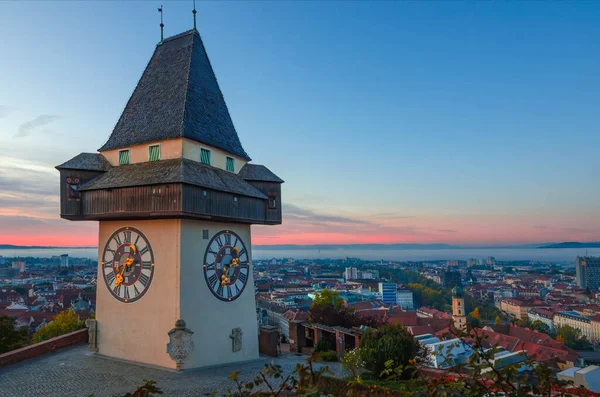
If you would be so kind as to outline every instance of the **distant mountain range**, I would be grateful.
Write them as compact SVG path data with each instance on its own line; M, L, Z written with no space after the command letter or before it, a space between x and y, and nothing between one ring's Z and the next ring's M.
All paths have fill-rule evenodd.
M551 248L551 249L574 248L600 248L600 242L564 242L560 243L554 243L543 245L537 248L547 249Z

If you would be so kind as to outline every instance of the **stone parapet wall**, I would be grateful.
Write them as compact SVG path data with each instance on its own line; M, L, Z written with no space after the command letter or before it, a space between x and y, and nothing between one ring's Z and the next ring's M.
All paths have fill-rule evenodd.
M61 348L81 343L86 343L88 340L88 332L87 327L70 333L47 340L42 342L5 353L0 355L0 368L8 365L13 364L54 351Z

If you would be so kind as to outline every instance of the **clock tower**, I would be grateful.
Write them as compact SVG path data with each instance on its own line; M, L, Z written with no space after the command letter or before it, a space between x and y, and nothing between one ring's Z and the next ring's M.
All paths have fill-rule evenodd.
M253 163L240 142L199 33L195 29L160 41L106 143L95 153L82 153L56 168L60 171L61 217L73 221L99 221L99 238L96 319L92 344L100 355L174 369L203 367L258 359L258 343L252 260L251 224L272 225L281 224L281 179L264 166Z

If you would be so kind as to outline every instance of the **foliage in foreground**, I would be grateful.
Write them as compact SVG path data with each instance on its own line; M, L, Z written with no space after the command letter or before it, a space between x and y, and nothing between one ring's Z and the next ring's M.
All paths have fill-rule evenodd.
M4 317L0 317L0 354L8 352L26 346L29 342L27 331L23 329L19 330L15 330L15 320L6 316L2 316Z

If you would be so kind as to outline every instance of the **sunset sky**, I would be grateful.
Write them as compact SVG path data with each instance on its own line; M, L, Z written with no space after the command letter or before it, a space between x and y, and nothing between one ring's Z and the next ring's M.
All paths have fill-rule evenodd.
M463 244L505 244L559 241L600 241L600 2L394 2L198 1L198 26L243 146L256 163L265 164L287 182L283 186L284 224L276 227L253 227L253 244L440 243ZM82 152L94 152L106 141L159 40L159 2L22 2L0 2L0 41L0 244L82 246L97 246L97 223L59 220L58 173L53 167ZM192 28L191 1L163 2L166 37Z

